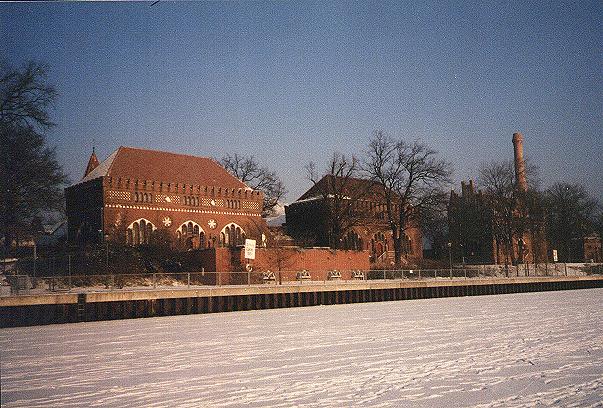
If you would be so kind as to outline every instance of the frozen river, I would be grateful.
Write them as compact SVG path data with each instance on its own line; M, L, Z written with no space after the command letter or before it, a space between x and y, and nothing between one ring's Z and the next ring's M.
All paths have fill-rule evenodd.
M0 330L1 386L1 407L38 407L129 406L152 407L290 406L327 407L476 407L554 406L603 407L603 289L569 291L328 306L86 323Z

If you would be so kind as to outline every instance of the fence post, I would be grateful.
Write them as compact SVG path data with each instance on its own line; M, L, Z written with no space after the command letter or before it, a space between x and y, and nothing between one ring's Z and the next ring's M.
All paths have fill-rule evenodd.
M568 276L567 269L567 263L564 263L565 271L565 276Z
M71 256L69 253L68 258L68 282L69 288L71 291L72 287L72 279L71 274L72 276L71 269Z
M187 285L190 289L190 272L187 272Z
M386 272L387 271L383 270L383 279L386 280Z
M153 278L153 288L154 288L158 287L156 285L156 275L154 272L152 276Z
M421 277L421 269L418 269L418 278L420 281Z
M467 271L464 267L463 269L464 275L465 280L467 280Z
M248 277L247 282L248 286L252 285L251 284L250 280L251 276L251 271L248 270L247 273L247 279Z

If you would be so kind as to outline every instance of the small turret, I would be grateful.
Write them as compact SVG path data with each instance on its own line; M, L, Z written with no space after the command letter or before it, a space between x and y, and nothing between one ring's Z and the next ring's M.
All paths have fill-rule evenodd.
M93 146L93 151L89 159L85 172L83 177L85 177L97 167L99 166L99 162L97 156L96 156L94 147Z

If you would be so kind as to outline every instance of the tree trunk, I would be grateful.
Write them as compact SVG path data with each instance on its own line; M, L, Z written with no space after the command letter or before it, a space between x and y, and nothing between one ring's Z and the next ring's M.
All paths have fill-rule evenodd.
M402 241L398 232L399 231L393 231L394 254L394 260L396 268L399 269L401 268L401 264L402 244L401 246Z

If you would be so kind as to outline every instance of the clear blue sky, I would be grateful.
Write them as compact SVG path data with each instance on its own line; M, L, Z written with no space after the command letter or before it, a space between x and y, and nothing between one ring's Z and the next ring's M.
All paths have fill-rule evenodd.
M512 157L512 132L524 133L526 154L540 167L544 186L560 180L584 183L597 198L603 198L603 41L601 2L465 2L437 3L421 2L160 2L152 7L150 2L122 3L0 3L0 54L15 66L34 58L51 66L51 80L61 92L53 116L58 125L47 137L57 148L59 160L74 181L81 177L94 141L101 160L122 144L206 156L217 156L237 152L249 152L280 174L290 191L286 201L294 201L309 187L303 168L311 159L322 166L335 151L361 154L375 128L407 140L422 139L454 164L456 181L475 176L481 162Z

